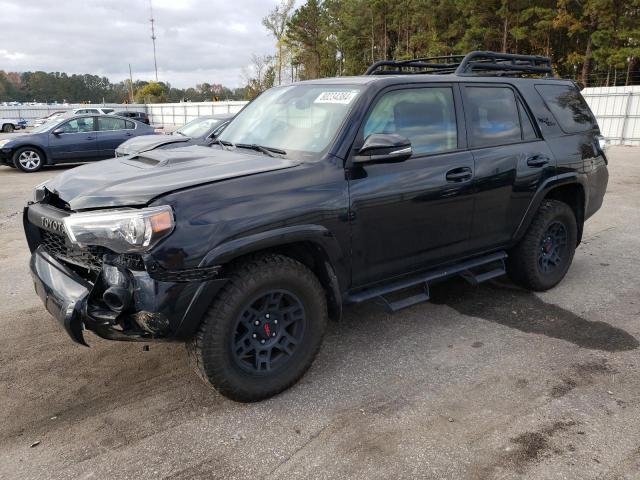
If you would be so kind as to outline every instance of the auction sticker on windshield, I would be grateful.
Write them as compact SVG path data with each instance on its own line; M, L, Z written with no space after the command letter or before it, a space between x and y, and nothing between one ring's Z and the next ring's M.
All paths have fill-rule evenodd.
M344 104L348 104L355 98L359 91L355 91L327 91L323 92L315 99L314 103L323 103Z

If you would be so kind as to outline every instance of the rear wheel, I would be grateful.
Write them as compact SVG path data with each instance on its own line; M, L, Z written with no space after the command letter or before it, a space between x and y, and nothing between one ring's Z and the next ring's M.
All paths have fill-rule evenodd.
M199 374L222 394L236 401L250 402L268 398L292 386L309 368L320 347L327 323L327 310L325 294L317 278L306 266L286 256L271 254L252 259L237 266L230 274L228 282L213 302L205 316L196 337L188 346L194 364Z
M517 246L510 252L507 262L507 271L510 277L517 283L531 290L542 291L552 288L564 278L572 262L577 242L577 229L575 216L571 208L565 203L555 200L544 200L526 234Z
M13 162L16 167L23 171L28 173L35 172L41 169L43 165L43 161L44 157L41 151L31 147L25 147L16 151L13 157Z
M14 126L11 124L4 124L2 130L5 133L12 133L14 130Z

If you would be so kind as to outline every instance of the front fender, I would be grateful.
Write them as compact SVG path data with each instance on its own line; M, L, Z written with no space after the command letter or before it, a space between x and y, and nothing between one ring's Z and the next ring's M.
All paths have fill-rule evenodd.
M226 242L210 250L200 263L199 267L206 267L224 264L238 257L258 251L300 242L312 242L322 249L336 274L340 285L343 289L347 282L348 272L343 253L335 236L324 226L309 224L283 227L249 235Z

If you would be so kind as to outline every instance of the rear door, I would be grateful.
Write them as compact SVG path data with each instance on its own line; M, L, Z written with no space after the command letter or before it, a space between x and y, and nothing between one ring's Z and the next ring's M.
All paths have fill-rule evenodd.
M99 156L102 158L111 158L115 156L115 150L119 145L133 136L135 132L135 122L116 117L98 117L98 144Z
M56 129L62 132L58 134L49 133L49 152L53 160L57 163L61 162L88 161L96 159L98 155L97 144L96 120L95 117L82 117L72 119L60 125Z
M352 278L354 287L422 268L426 265L456 255L465 250L469 237L473 211L472 185L474 166L472 153L465 151L464 127L456 121L463 116L457 87L451 84L437 83L420 85L395 87L384 91L377 96L359 132L352 151L357 152L368 135L375 133L395 133L408 138L412 142L413 156L402 163L362 164L352 166L349 173L350 203L350 214L352 221Z
M541 182L555 174L555 161L552 153L535 128L530 113L516 89L507 84L484 84L475 83L461 85L464 105L468 142L475 161L475 210L471 236L471 246L475 249L485 249L504 245L510 241Z

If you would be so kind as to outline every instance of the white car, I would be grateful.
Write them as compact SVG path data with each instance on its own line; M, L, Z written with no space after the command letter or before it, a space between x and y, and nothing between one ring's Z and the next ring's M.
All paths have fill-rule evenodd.
M19 120L14 118L12 119L4 118L0 118L0 131L6 133L10 133L16 130L22 129L26 128L27 121L21 119Z
M52 121L57 120L65 116L71 116L85 114L108 114L116 111L112 108L96 107L88 107L86 108L78 108L66 111L56 111L45 117L35 120L33 124L34 127L37 127L45 123Z
M55 111L44 117L37 119L33 122L33 127L38 127L50 121L56 120L60 118L66 114L68 112L64 111Z

